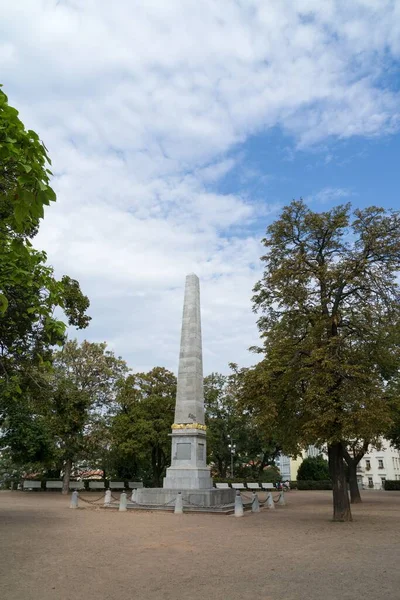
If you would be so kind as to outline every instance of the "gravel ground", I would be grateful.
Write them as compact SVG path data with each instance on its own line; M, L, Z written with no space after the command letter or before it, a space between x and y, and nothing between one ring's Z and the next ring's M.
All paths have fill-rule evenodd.
M363 492L364 504L353 507L354 523L331 523L331 496L329 492L291 492L286 495L288 506L255 514L247 513L243 518L214 514L193 514L175 515L171 513L132 511L125 513L97 508L69 509L69 499L56 493L0 492L0 598L6 600L156 600L237 600L245 598L292 600L400 600L399 542L400 538L400 492Z

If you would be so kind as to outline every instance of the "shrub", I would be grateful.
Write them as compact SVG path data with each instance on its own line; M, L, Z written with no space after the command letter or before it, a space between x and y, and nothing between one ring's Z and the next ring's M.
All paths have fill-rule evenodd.
M312 480L297 480L297 490L332 490L332 482L329 480L322 480L318 481Z
M386 480L385 483L384 489L387 491L400 491L400 480Z
M330 480L330 475L328 461L321 456L306 458L301 464L298 470L297 476L297 480L310 481L325 481Z

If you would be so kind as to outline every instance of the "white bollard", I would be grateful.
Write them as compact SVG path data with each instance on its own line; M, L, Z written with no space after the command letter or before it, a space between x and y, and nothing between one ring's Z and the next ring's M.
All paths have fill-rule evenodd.
M285 498L284 497L284 493L283 488L282 490L279 497L278 504L281 506L286 506Z
M236 517L241 517L244 515L244 511L242 498L239 489L238 491L237 489L235 498L234 515Z
M127 511L127 496L125 492L122 492L120 496L119 511Z
M137 503L136 502L136 493L137 491L135 487L132 491L131 498L131 502Z
M260 512L260 509L258 496L255 491L254 493L253 491L253 496L251 508L252 512L257 513L255 512Z
M183 505L182 496L181 492L178 492L175 503L174 514L183 514Z
M111 503L111 490L107 489L109 490L106 490L104 500L104 505L107 506Z
M266 505L268 509L275 509L274 501L273 500L272 493L269 493L267 497L267 501Z
M77 490L75 490L72 494L71 498L70 507L70 508L74 509L78 508L78 501L79 495Z

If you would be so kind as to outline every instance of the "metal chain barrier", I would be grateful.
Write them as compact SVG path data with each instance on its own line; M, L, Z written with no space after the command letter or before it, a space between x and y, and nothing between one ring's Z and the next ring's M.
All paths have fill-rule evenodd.
M99 501L102 500L104 501L104 498L105 494L101 494L103 495L93 500L90 500L86 499L79 495L78 497L80 501L82 501L88 504L94 504Z
M184 504L198 508L221 509L231 507L232 503L212 505L205 507L202 505L191 502L186 498L181 498ZM136 506L152 508L153 507L168 507L176 502L176 497L171 500L162 504L144 504L133 502ZM99 497L92 500L86 499L79 495L79 500L90 505L94 505L102 499L104 503L105 493ZM252 506L256 500L256 496L250 497L244 494L241 494L244 500L248 500L243 506ZM269 493L266 498L262 503L258 498L260 507L264 507L268 501ZM280 492L275 500L272 496L273 503L278 503L281 495ZM111 494L111 498L116 502L120 502L121 499ZM129 498L127 502L130 502Z

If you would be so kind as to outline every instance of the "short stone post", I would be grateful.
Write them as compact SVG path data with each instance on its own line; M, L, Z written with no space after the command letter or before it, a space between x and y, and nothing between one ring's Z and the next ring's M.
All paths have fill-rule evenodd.
M79 495L77 490L73 491L71 498L70 507L70 508L74 509L78 508L78 501Z
M282 488L279 498L278 503L281 506L286 506L285 498L284 497L284 492Z
M183 514L183 505L182 496L181 492L178 492L175 503L174 514Z
M106 489L104 500L104 506L108 506L111 502L111 491L109 488L107 491Z
M137 491L135 487L132 491L131 498L131 502L136 502L136 493Z
M234 516L237 517L241 517L244 515L244 511L242 498L239 490L236 491L234 510Z
M255 512L260 512L260 508L258 496L255 492L253 492L253 496L251 508L252 512L257 513Z
M119 511L127 511L127 494L124 492L122 492L120 496Z
M266 505L268 509L275 509L274 501L272 495L272 493L269 493L267 497L267 500Z

